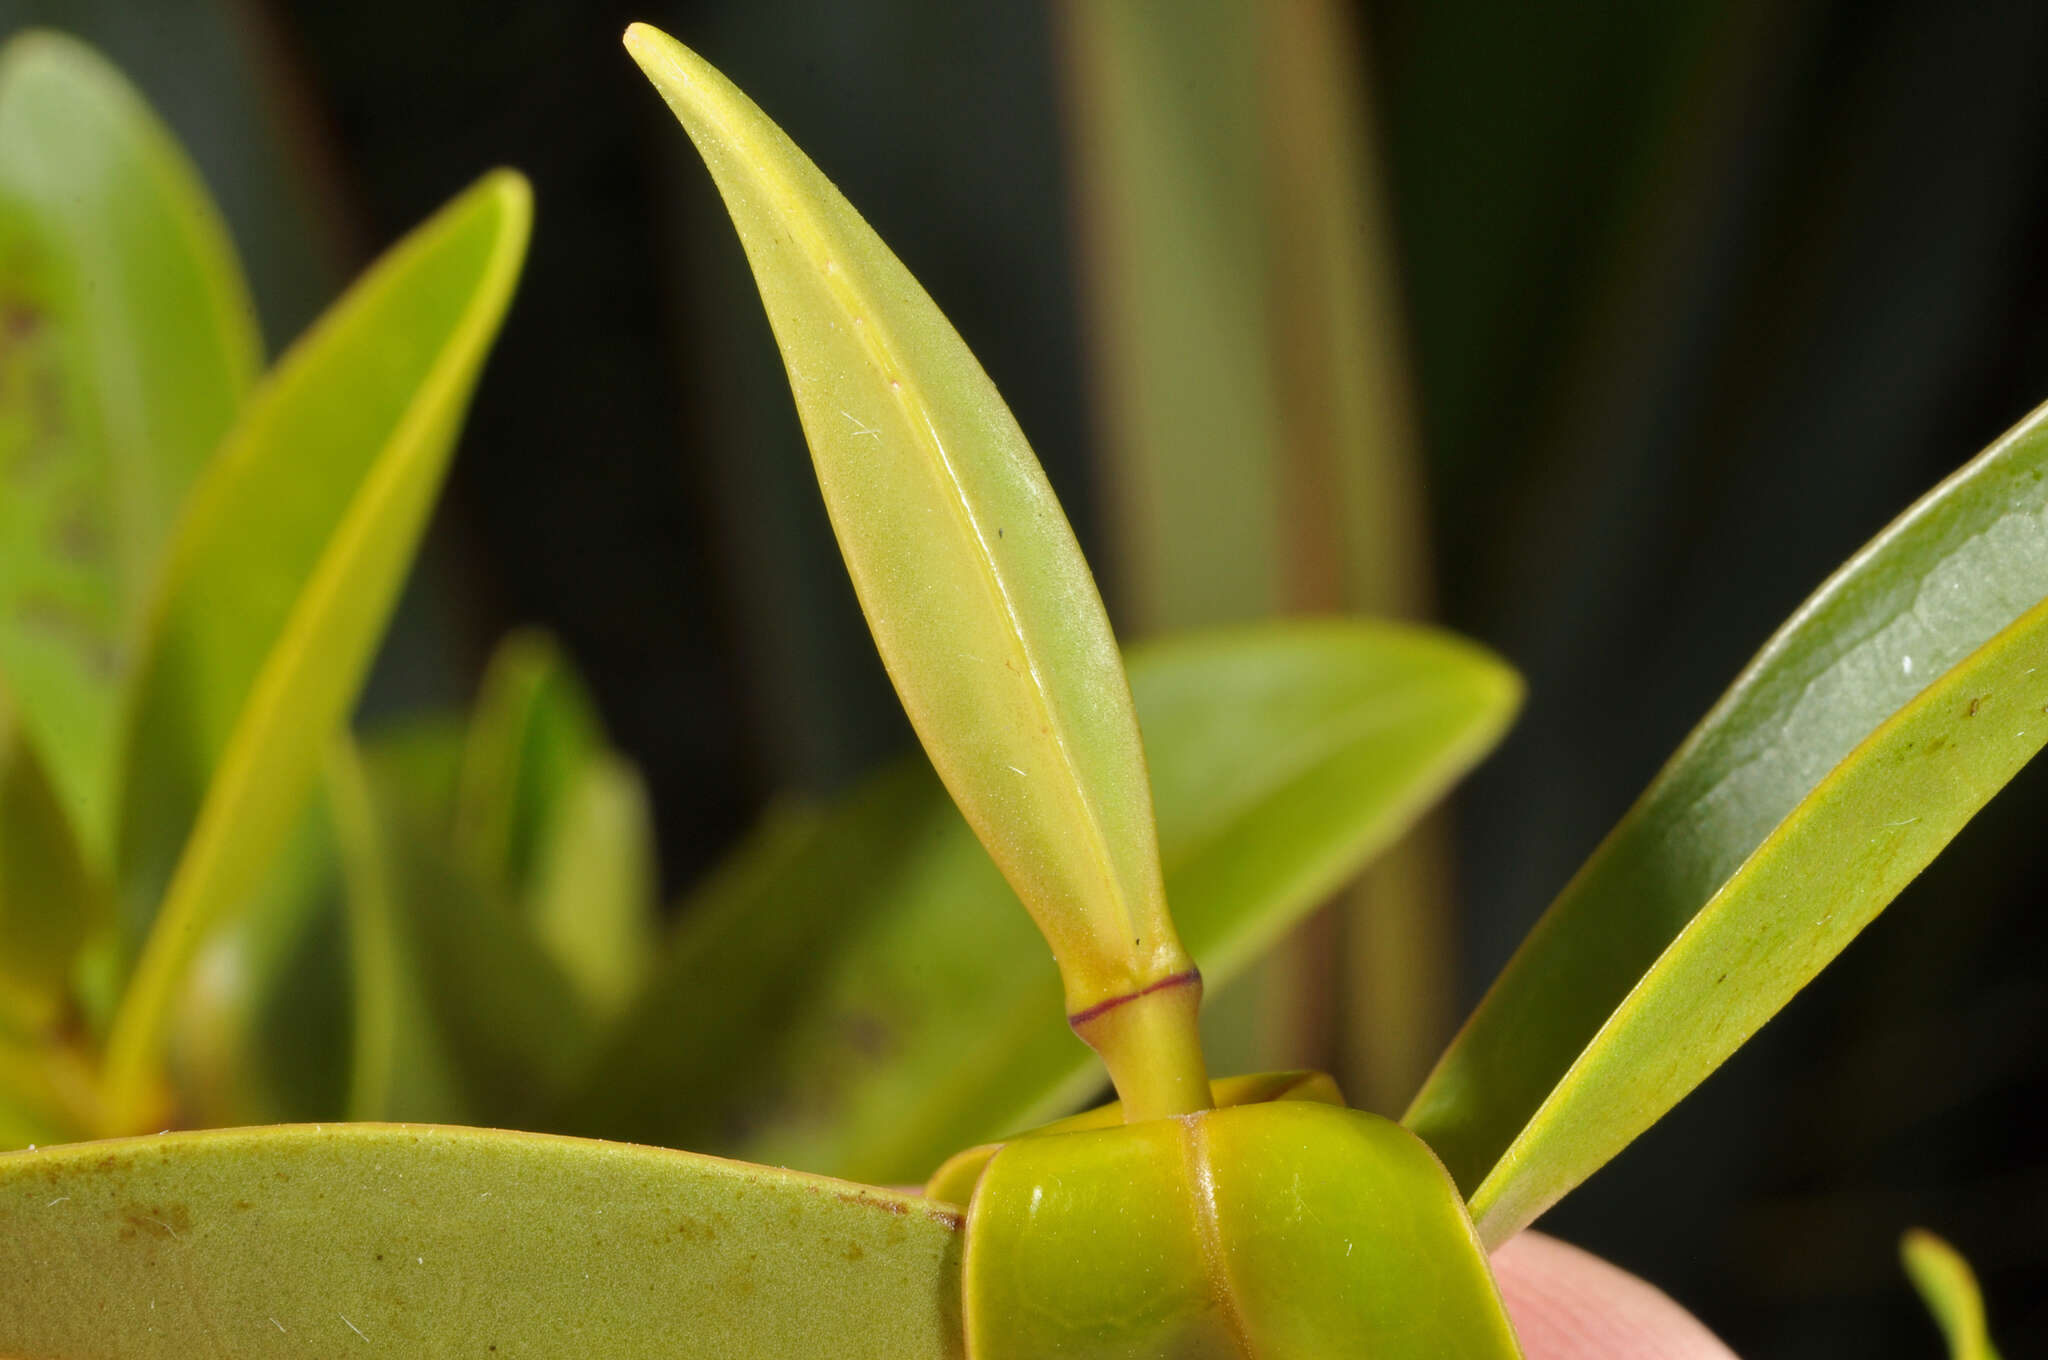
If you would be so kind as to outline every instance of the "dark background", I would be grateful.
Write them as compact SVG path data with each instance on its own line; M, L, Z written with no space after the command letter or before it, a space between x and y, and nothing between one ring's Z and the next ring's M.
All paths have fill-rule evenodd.
M2048 395L2048 8L2037 4L1592 2L1551 6L1416 0L1361 5L1424 424L1443 621L1499 648L1529 676L1530 702L1513 738L1466 787L1458 806L1468 1000L1747 656L1830 569L1911 500ZM765 322L709 181L617 42L629 19L652 20L704 52L771 113L860 207L953 319L1011 402L1097 562L1103 562L1056 47L1041 6L932 0L592 0L0 0L0 28L38 21L79 31L128 69L194 151L243 248L274 351L369 257L490 164L515 164L536 182L540 217L523 287L482 387L429 548L371 692L374 710L465 701L491 642L519 622L555 629L586 671L616 739L649 774L671 890L699 876L775 789L832 792L908 742L830 545ZM1940 1346L1901 1283L1894 1241L1913 1222L1948 1233L1980 1266L2007 1355L2048 1354L2048 1150L2032 1112L2048 1103L2043 767L2023 775L1829 972L1717 1076L1544 1224L1660 1282L1748 1356L1936 1356Z

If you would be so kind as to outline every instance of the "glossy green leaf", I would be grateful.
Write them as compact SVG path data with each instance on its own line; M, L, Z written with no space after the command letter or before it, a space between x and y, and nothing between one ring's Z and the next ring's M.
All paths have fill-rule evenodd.
M1981 1291L1966 1259L1943 1239L1921 1228L1904 1233L1900 1246L1902 1260L1908 1274L1944 1337L1952 1360L1999 1360L1989 1335Z
M455 728L426 721L383 733L356 758L345 744L330 756L327 785L335 807L348 883L351 954L356 971L356 1041L350 1117L455 1120L528 1128L582 1066L595 1029L570 977L547 952L527 920L503 909L453 852L447 837L461 747Z
M0 391L0 467L10 491L0 512L0 663L66 811L94 862L104 862L114 830L119 691L137 626L187 490L231 423L261 364L260 345L245 284L219 216L183 151L124 78L88 47L55 33L32 33L13 39L0 56L0 217L13 220L0 237L0 304L7 314L0 354L11 379Z
M953 1209L867 1187L661 1150L488 1131L414 1126L347 1125L195 1133L0 1155L0 1352L30 1357L220 1354L291 1357L361 1354L652 1357L710 1360L911 1360L959 1356L959 1220Z
M0 691L0 1030L36 1031L56 1023L67 1007L73 967L88 934L108 917L103 888L92 874L35 751L13 728L4 691Z
M581 1107L593 1133L732 1151L749 1158L887 1182L920 1179L953 1151L1066 1113L1097 1089L1100 1071L1060 1021L1060 983L1043 946L927 770L910 764L885 773L821 818L800 818L755 846L751 862L687 911L675 948L593 1075ZM1131 682L1151 757L1167 880L1185 936L1213 983L1224 984L1270 941L1397 835L1493 744L1518 700L1514 675L1480 649L1430 630L1394 624L1334 621L1221 631L1133 651Z
M651 816L646 790L636 770L621 757L603 754L590 758L567 785L541 848L541 862L530 900L531 923L539 942L565 973L590 1015L607 1020L622 1012L635 997L659 946L656 913L659 889Z
M970 1360L1275 1357L1510 1358L1520 1354L1483 1253L1454 1184L1424 1144L1390 1120L1314 1102L1284 1101L1012 1141L993 1156L974 1193L963 1256L963 1316Z
M1538 924L1445 1057L1406 1117L1466 1187L1483 1237L1501 1243L1622 1148L1709 1073L1832 958L2048 739L2048 474L2048 410L2042 410L1929 494L1832 576L1766 646Z
M534 869L550 817L568 785L603 746L602 729L594 707L581 682L552 638L536 631L524 630L509 635L493 652L478 697L465 750L454 832L460 850L484 883L511 901L523 895Z
M829 512L881 655L939 775L1052 945L1066 980L1069 1012L1135 993L1190 968L1166 909L1142 751L1117 650L1091 576L1039 465L987 376L927 295L819 171L756 107L695 54L644 24L633 26L626 43L702 153L741 235L783 354Z
M210 926L252 887L293 822L329 735L344 721L404 576L448 461L467 398L509 300L529 235L530 191L518 175L498 171L449 205L382 259L298 344L250 402L181 526L137 681L128 754L122 846L124 923L133 942L147 938L108 1041L109 1129L132 1125L161 1052L167 1004Z

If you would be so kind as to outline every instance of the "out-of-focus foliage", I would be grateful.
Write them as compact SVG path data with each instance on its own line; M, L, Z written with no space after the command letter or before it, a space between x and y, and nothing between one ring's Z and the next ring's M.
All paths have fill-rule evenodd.
M1901 1258L1915 1287L1919 1291L1949 1347L1952 1360L1999 1360L1990 1339L1981 1292L1966 1259L1945 1241L1924 1229L1913 1229L1901 1239Z
M345 722L442 478L471 385L502 317L524 253L530 202L522 179L494 175L390 253L255 387L256 339L245 291L214 209L174 142L127 83L86 47L38 32L13 38L0 58L0 286L18 321L4 408L8 520L0 528L0 681L9 700L4 815L11 844L0 920L8 923L10 1028L27 1102L72 1136L155 1127L179 1105L165 1077L173 1022L194 961L250 897L276 890L250 947L267 961L282 959L308 893L303 884L270 884L328 737ZM236 1053L219 1010L200 1005L194 1049Z
M1348 611L1417 618L1429 610L1428 532L1367 68L1352 16L1333 0L1262 6L1224 0L1168 5L1076 1L1058 11L1094 367L1113 567L1124 628L1146 633L1263 616ZM1362 1107L1394 1112L1412 1095L1454 1021L1447 839L1435 820L1386 852L1336 909L1210 1007L1205 1036L1219 1058L1238 1067L1329 1066Z

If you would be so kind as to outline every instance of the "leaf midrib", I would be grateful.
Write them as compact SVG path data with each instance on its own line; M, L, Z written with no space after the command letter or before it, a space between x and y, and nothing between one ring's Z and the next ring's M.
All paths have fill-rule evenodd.
M1062 786L1079 813L1093 858L1105 883L1108 907L1115 912L1122 938L1134 938L1134 914L1111 854L1101 818L1074 759L1068 733L1051 698L1040 661L1032 647L968 493L932 421L927 403L917 394L917 383L896 360L896 347L885 320L837 264L826 236L805 203L805 194L782 173L772 154L747 167L775 202L791 229L790 239L801 247L830 294L854 325L851 329L883 378L901 417L926 455L925 465L950 494L945 498L958 524L973 542L983 584L1009 624L1009 640L1030 679L1029 692L1066 777ZM734 144L758 146L757 138L725 119L714 87L714 98L694 102L694 107ZM692 77L664 51L663 58L678 81L687 86Z

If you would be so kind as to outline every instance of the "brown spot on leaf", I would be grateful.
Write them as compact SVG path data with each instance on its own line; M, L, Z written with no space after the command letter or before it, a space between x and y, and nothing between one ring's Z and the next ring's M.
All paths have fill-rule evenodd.
M181 1204L159 1205L131 1205L123 1206L120 1213L124 1225L120 1232L121 1240L133 1240L140 1236L161 1239L179 1239L191 1228L191 1217L188 1208Z

